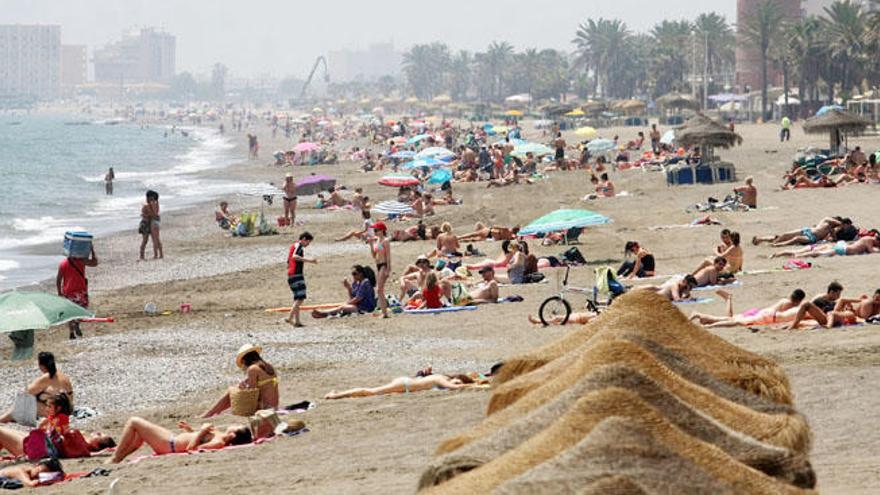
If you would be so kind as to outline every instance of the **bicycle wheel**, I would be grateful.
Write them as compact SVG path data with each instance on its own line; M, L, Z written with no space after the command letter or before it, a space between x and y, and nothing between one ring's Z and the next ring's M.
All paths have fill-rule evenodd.
M559 324L564 325L566 324L572 312L570 304L564 299L558 296L554 296L544 300L539 309L539 316L540 320L544 326L548 326L560 317L562 318Z

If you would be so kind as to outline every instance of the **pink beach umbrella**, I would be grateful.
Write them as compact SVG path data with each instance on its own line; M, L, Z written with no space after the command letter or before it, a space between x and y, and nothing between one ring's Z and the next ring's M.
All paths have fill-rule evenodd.
M310 152L318 150L321 146L319 144L310 142L306 142L302 143L299 143L292 149L296 152Z

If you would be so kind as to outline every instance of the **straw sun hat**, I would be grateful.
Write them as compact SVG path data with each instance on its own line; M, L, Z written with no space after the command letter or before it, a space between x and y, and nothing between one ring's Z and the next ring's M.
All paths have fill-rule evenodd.
M242 369L246 369L242 361L243 357L249 353L253 352L260 353L262 352L262 347L252 344L243 344L238 351L235 360L236 365Z

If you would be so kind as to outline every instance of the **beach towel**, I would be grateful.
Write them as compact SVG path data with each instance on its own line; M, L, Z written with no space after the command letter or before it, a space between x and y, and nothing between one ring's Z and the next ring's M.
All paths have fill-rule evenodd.
M736 280L736 281L728 284L718 285L712 285L697 287L691 290L694 291L701 291L722 289L732 287L738 287L742 285L742 283L740 280Z
M685 299L687 300L674 301L673 304L681 305L688 304L703 304L712 302L715 299L711 298L704 298L696 297L698 298Z
M425 314L434 314L452 312L467 311L476 310L479 308L476 306L451 306L449 307L438 308L428 309L408 309L404 310L404 314L412 314L416 315Z

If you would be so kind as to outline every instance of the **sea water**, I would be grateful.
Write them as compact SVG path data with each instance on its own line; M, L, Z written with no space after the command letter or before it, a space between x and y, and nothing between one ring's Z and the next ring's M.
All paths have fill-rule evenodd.
M235 158L230 154L234 145L216 130L207 128L186 128L186 136L178 130L172 133L170 127L127 124L109 125L100 121L84 121L81 116L45 115L7 115L0 115L0 289L36 282L54 274L54 266L60 258L64 232L73 229L84 229L99 235L128 229L135 233L146 190L153 189L159 193L163 211L209 199L238 190L240 185L205 178L204 172L212 168L228 166ZM58 246L58 257L38 256L33 253L34 246L55 242ZM104 176L110 166L115 172L113 195L105 194Z

